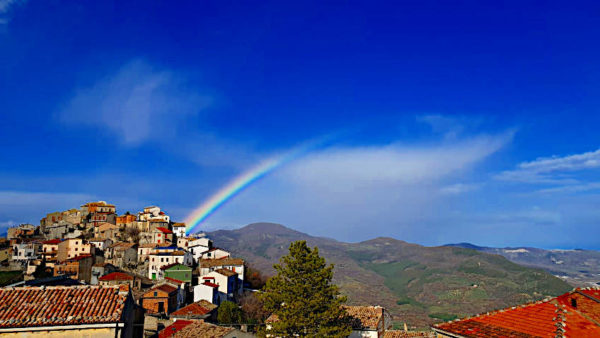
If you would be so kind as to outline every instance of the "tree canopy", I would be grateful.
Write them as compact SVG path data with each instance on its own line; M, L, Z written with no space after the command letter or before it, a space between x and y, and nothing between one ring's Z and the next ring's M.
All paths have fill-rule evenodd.
M327 265L325 259L320 256L317 246L313 249L307 246L306 241L298 241L290 244L289 253L280 259L280 263L274 265L277 275L269 279L265 287L265 291L260 297L264 304L265 309L277 316L278 320L270 324L271 328L265 334L286 337L296 336L307 337L347 337L352 331L346 311L342 308L342 304L346 302L346 297L340 296L338 287L332 283L334 265Z

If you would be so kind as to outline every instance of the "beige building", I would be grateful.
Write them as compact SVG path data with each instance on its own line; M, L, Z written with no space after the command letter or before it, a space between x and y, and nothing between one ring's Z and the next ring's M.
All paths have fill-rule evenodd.
M76 239L68 239L63 241L58 244L57 255L57 262L63 262L69 259L74 258L81 255L93 255L94 253L92 245L88 243L84 243L84 240L78 238Z

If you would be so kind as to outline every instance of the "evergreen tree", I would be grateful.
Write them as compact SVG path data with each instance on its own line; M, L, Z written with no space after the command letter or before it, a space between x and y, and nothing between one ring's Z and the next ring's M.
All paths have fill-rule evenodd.
M277 275L269 279L265 287L265 291L260 297L264 303L265 309L277 316L278 320L271 324L272 328L261 333L281 337L290 337L294 336L309 337L347 337L352 331L348 316L342 306L346 298L339 295L338 287L332 283L333 271L333 265L327 265L324 258L320 257L317 246L313 249L307 246L306 241L298 241L290 244L289 254L281 258L279 264L274 265Z
M217 319L219 323L226 324L236 324L242 322L242 311L236 303L229 301L224 301L219 305L217 312Z

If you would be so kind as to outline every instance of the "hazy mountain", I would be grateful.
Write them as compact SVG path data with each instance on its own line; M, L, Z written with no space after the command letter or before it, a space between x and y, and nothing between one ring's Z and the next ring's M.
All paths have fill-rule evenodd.
M471 248L483 252L502 255L511 261L522 265L544 269L552 274L560 277L574 286L586 287L592 285L596 286L600 284L600 252L591 250L583 250L579 249L567 250L549 250L527 247L511 247L503 248L481 247L468 243L460 243L458 244L450 244L447 246Z
M382 305L389 309L398 323L407 322L412 326L427 326L438 318L447 319L487 311L542 298L549 295L557 295L572 289L567 283L541 270L521 266L511 262L501 256L459 247L426 247L390 238L378 238L358 243L346 243L327 238L315 237L276 224L266 223L258 223L234 230L220 230L208 234L216 244L247 260L250 264L268 274L273 274L272 265L286 253L290 242L297 240L306 240L309 245L318 247L321 254L331 263L335 263L335 281L349 298L349 304L363 304Z

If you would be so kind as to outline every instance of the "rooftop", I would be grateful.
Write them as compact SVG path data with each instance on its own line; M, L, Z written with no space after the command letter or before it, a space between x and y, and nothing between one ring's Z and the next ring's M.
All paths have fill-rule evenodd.
M235 276L239 275L235 272L231 270L222 268L214 271L228 277Z
M183 321L188 323L181 323L174 328L175 324L182 321L177 321L172 325L167 327L159 333L159 338L167 337L182 338L192 337L205 338L218 338L223 337L235 330L234 328L224 327L206 323L202 320L197 321Z
M0 289L0 328L73 325L111 323L121 322L121 318L125 307L128 292L120 292L119 286L50 286L48 287L34 287L4 288Z
M163 233L168 234L172 234L172 231L166 228L162 227L157 227L157 230L161 231Z
M384 314L384 309L379 306L344 306L349 316L350 316L354 319L352 324L354 329L377 329L379 323L382 319Z
M120 272L113 272L99 278L100 281L125 281L134 280L133 276L130 275L126 273Z
M58 243L62 242L62 239L53 239L51 240L43 241L42 244L55 245L60 244Z
M198 262L198 266L201 268L208 268L218 266L225 266L242 265L244 264L244 260L240 258L234 258L226 257L228 258L214 259L199 259Z
M472 337L503 337L507 336L524 337L567 337L600 336L600 289L578 289L560 296L533 303L522 305L450 322L434 325L434 330Z
M201 300L201 301L188 305L172 313L171 312L171 316L176 316L180 317L187 316L203 316L209 313L217 308L217 306L205 300Z

